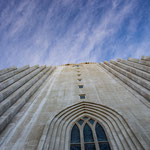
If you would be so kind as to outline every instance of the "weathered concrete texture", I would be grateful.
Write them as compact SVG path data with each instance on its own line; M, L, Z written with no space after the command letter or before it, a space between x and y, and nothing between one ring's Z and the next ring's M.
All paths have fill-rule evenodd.
M0 91L6 88L20 79L24 77L29 74L36 69L40 67L37 65L38 66L34 66L16 75L0 83Z
M15 66L12 67L0 70L0 76L5 74L9 72L17 69L17 67Z
M123 63L138 69L146 72L150 73L150 67L140 63L136 63L132 61L122 60L123 59L118 59L119 62ZM131 60L130 58L129 60Z
M150 62L148 61L143 60L139 59L132 58L128 58L128 62L129 61L137 63L148 66L150 67Z
M45 67L47 66L40 67L38 70L38 66L36 66L29 68L29 66L25 66L25 67L16 70L11 72L9 72L9 76L11 73L10 79L8 79L8 72L6 75L8 80L1 82L1 89L3 89L0 93L1 94L0 113L0 132L3 130L16 114L23 106L28 100L36 91L42 83L43 83L53 70L55 68L51 67ZM4 88L7 87L8 85L8 88ZM4 77L4 75L1 76Z
M4 99L10 95L15 91L22 86L31 79L39 73L44 69L45 69L45 66L43 66L41 67L28 75L23 78L17 82L16 82L8 87L8 88L5 89L0 92L0 102L4 100Z
M122 63L111 60L110 62L115 65L129 72L134 74L147 80L150 81L150 74L146 72L139 70L133 67L127 66L129 65L122 64Z
M119 62L112 61L99 64L93 63L87 63L77 64L80 66L70 65L57 66L51 74L51 68L46 67L38 71L42 67L37 68L28 74L22 75L26 70L17 74L10 78L15 77L16 80L6 88L0 91L7 89L11 91L14 89L9 89L10 86L14 88L18 86L14 91L1 101L0 110L1 115L0 120L1 127L0 142L0 149L9 150L33 150L40 149L38 150L46 149L69 150L70 143L70 134L71 128L74 122L81 117L87 115L94 118L102 124L106 131L110 142L111 148L115 150L143 150L141 149L149 150L150 144L150 105L149 100L150 96L149 87L149 66L144 64L139 63L139 62L119 60ZM85 99L80 99L80 94L85 94ZM15 76L20 74L21 76L20 80ZM79 85L83 85L83 88L79 88ZM26 82L22 83L24 78ZM2 82L4 86L4 81Z
M29 68L29 65L28 65L26 66L25 66L19 69L9 72L6 74L0 76L0 82L1 82L19 73Z
M131 72L124 68L123 69L119 67L121 66L116 66L116 62L115 64L114 61L109 62L111 63L105 62L103 62L113 69L124 75L130 79L141 85L147 89L150 90L150 82L146 80L141 77L140 77L137 75L132 74Z
M129 58L130 61L129 61L118 59L118 62L111 60L110 63L105 61L104 64L102 62L101 64L103 67L112 73L119 78L125 83L131 87L144 97L149 101L150 101L150 67L139 63L140 61L136 59ZM143 57L141 58L148 61L148 58L150 57ZM130 62L131 61L133 62Z

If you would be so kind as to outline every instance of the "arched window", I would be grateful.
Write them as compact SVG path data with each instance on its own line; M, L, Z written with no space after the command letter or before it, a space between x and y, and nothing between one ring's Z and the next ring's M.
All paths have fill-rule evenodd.
M70 150L110 150L110 147L104 130L100 124L96 121L89 117L83 117L75 123L72 129L71 134L71 139Z

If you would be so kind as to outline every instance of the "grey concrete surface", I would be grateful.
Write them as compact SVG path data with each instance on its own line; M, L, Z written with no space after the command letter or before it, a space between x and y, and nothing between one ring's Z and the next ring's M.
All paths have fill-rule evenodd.
M26 81L21 86L14 90L14 93L24 89L25 93L19 96L18 97L16 102L11 104L2 114L0 118L1 129L0 140L0 149L5 150L33 150L42 149L42 144L45 140L51 138L50 142L53 146L48 149L63 150L69 150L70 132L71 127L75 120L76 119L82 117L82 112L86 115L88 114L94 117L98 116L97 118L104 126L110 138L109 140L113 149L115 150L118 148L128 150L143 150L141 149L149 150L150 144L150 92L144 83L135 80L145 81L149 82L147 78L149 73L148 68L144 70L144 75L142 75L141 69L144 65L137 62L119 60L118 65L113 62L104 64L104 63L99 64L95 63L87 63L77 64L80 66L78 67L72 64L57 66L53 72L49 71L45 71L45 74L42 74L40 78L36 78L38 74L35 73L31 79ZM12 85L8 86L8 88L16 84L20 84L20 80L16 80ZM13 95L13 91L8 97L1 102L1 105L6 100ZM80 94L84 94L86 95L85 99L80 99ZM65 118L63 116L66 109L67 109ZM25 75L21 80L27 77L29 75ZM79 85L83 85L83 88L79 88ZM47 69L45 69L38 72L40 73ZM127 72L131 75L126 76ZM136 76L136 80L132 79ZM30 76L34 71L29 74ZM115 141L117 146L114 145ZM144 76L146 73L147 77ZM78 80L80 77L81 81Z
M9 72L17 69L17 67L16 66L12 66L12 67L0 70L0 76Z

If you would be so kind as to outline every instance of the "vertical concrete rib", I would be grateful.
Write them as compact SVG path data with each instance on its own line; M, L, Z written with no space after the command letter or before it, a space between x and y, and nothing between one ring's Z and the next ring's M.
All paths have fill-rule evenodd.
M0 94L0 103L2 101L10 95L19 88L31 79L36 75L42 71L42 70L46 68L46 66L43 66L39 68L34 71L25 77L21 79L17 82L16 82L7 88L1 91Z
M12 105L12 100L10 100L11 105L10 105L11 107L3 114L4 115L0 117L0 133L3 130L12 119L24 105L29 99L37 90L43 83L52 72L53 72L54 68L48 67L47 67L30 81L23 87L21 89L24 93L21 95L19 95L17 102L16 101L13 102L14 104L15 105ZM16 96L15 98L17 98ZM18 92L17 93L18 95ZM15 102L16 102L16 103L14 103Z
M146 89L142 87L142 86L131 80L122 74L116 71L107 65L102 63L100 63L100 65L113 74L121 80L126 84L132 88L145 98L149 101L150 101L150 94L149 90Z
M0 82L1 82L19 73L29 68L29 65L27 65L19 69L17 69L13 71L7 73L1 76L0 77Z
M0 115L1 115L13 104L28 90L39 78L42 78L40 77L44 75L42 74L44 74L51 68L47 67L49 68L45 68L44 70L34 77L29 81L22 86L22 87L17 90L11 95L3 101L0 103L1 104L0 107Z
M122 63L111 60L110 62L115 65L123 69L136 75L143 78L144 79L148 80L149 82L150 80L150 74L146 72L144 72L133 67L129 66L125 64L122 64Z
M29 68L26 70L22 72L21 72L18 74L0 83L0 91L6 88L20 79L29 74L38 68L40 67L37 65L35 66L34 66L30 68Z
M9 72L17 69L17 67L16 66L12 66L12 67L5 69L0 70L0 76L5 74Z
M133 67L140 70L150 73L150 67L140 64L133 62L125 60L119 59L118 60L118 61L125 64Z
M150 67L150 62L148 61L143 60L139 59L131 58L129 56L128 61L129 61L137 63L148 66Z
M118 67L119 66L113 65L113 64L106 61L104 63L113 69L127 77L135 82L139 84L145 88L149 90L150 90L150 82L144 79L129 72L125 70Z

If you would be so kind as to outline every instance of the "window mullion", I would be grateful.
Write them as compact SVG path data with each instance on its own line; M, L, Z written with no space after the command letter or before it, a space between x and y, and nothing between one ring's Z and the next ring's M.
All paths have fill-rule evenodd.
M94 125L90 128L92 128L93 138L94 136L94 141L96 149L96 150L100 150L97 137L95 130L95 122Z
M80 138L81 142L80 140L81 144L81 150L85 150L84 141L83 129L84 125L83 125L81 126L80 127L80 134L81 140Z

